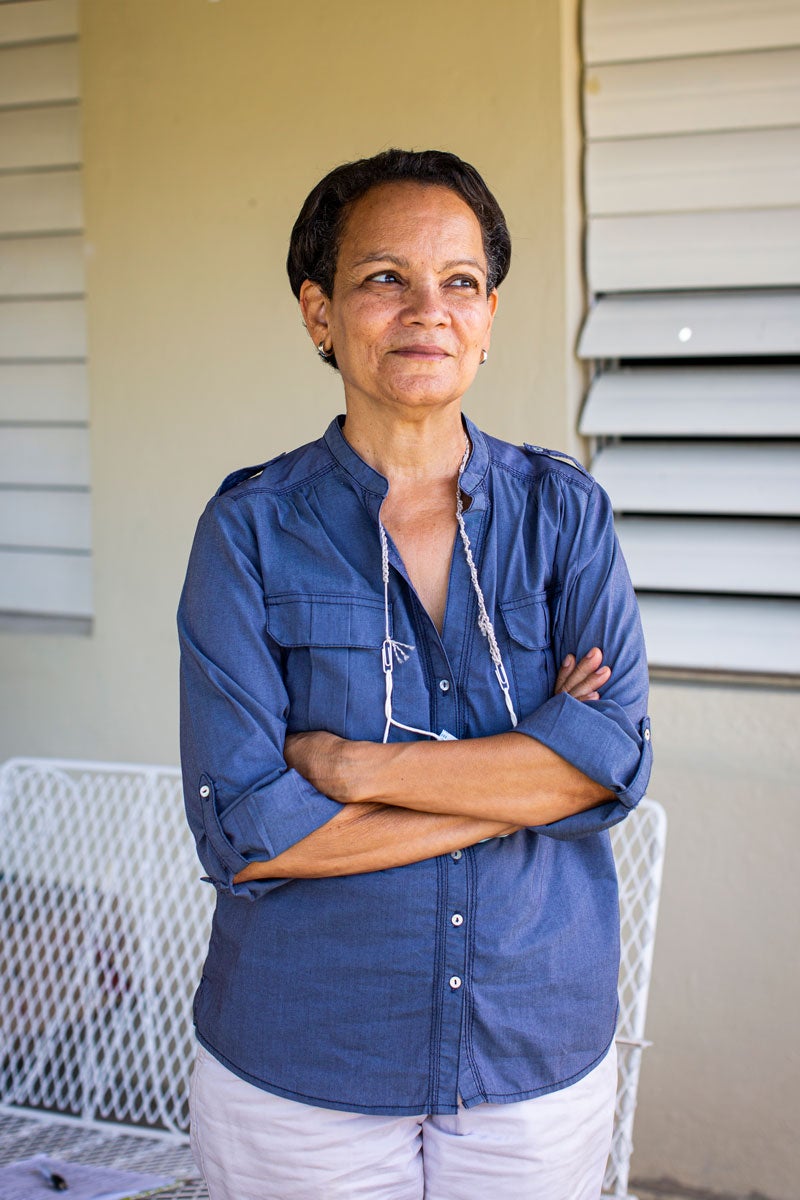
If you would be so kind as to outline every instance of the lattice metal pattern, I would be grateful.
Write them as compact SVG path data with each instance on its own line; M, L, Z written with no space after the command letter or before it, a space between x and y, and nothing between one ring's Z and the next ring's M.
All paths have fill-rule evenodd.
M84 1122L34 1122L21 1116L15 1133L9 1111L0 1114L0 1157L20 1158L35 1150L78 1158L159 1170L151 1142L129 1138L141 1159L119 1157L133 1152L110 1126L107 1134L87 1123L99 1120L181 1132L188 1128L187 1083L193 1051L191 1004L207 941L214 892L198 885L199 867L183 813L179 772L164 768L16 759L0 769L0 1103L77 1115ZM619 1200L627 1196L628 1171L667 821L659 804L646 799L612 834L620 881L622 944L618 1038L620 1070L615 1131L603 1193ZM162 1170L182 1176L193 1172L184 1139L177 1140L185 1165ZM197 1183L169 1195L183 1200L204 1194Z
M0 769L0 1065L0 1102L177 1131L188 1129L187 1076L192 1054L191 998L198 980L207 942L214 891L198 885L199 867L183 813L179 773L175 770L82 763L13 760Z
M648 1043L644 1040L646 1011L651 971L666 834L666 816L662 807L654 801L645 798L627 819L611 831L619 880L621 937L621 957L619 983L620 1011L617 1030L619 1076L613 1141L604 1183L604 1194L620 1199L628 1197L629 1165L633 1147L632 1135L642 1051Z

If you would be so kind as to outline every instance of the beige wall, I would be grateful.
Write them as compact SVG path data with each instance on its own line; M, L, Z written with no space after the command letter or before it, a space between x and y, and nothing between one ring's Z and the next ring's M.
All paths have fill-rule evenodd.
M317 11L260 0L83 0L82 11L95 545L96 622L91 637L0 633L0 756L39 754L174 763L177 759L175 606L195 519L224 473L318 435L341 404L338 381L314 358L285 281L283 263L289 229L305 193L329 166L392 145L449 147L479 165L505 206L516 244L512 273L503 290L491 355L466 409L498 435L574 449L573 416L581 378L572 353L580 303L579 176L574 4L569 0L514 0L492 7L477 0L408 0L401 6L354 0ZM791 872L780 875L795 814L788 777L791 698L758 692L659 686L653 704L661 726L655 793L671 813L670 856L652 1009L657 1048L646 1059L635 1171L745 1192L756 1187L779 1200L795 1195L791 1147L773 1119L791 1103L788 1064L795 1008L778 951L789 946Z
M797 778L798 693L759 689L663 683L653 685L651 698L656 766L649 792L667 808L669 824L662 902L647 1028L655 1045L644 1053L632 1170L638 1179L669 1177L732 1195L794 1200L800 1193L800 1155L797 1132L800 1103L799 970L797 949L800 879L796 861L800 821Z
M85 142L96 623L92 638L0 634L3 670L0 753L58 754L174 762L177 757L173 615L194 523L205 500L228 471L317 436L341 406L339 381L317 361L300 323L283 268L289 231L305 194L323 172L339 162L392 145L449 147L480 166L502 199L515 236L515 260L490 361L467 409L500 435L565 446L574 436L563 396L572 367L567 345L559 3L508 3L503 21L476 0L386 5L357 0L327 6L324 14L261 0L84 0L81 12Z

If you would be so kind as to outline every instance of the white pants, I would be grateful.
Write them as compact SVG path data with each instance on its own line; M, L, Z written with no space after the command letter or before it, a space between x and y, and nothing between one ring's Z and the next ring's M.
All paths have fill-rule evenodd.
M502 1105L484 1104L449 1115L400 1117L367 1115L324 1109L277 1097L242 1080L199 1047L190 1090L192 1149L213 1200L482 1200L598 1200L611 1138L616 1087L616 1054L614 1048L591 1073L569 1088L530 1100Z

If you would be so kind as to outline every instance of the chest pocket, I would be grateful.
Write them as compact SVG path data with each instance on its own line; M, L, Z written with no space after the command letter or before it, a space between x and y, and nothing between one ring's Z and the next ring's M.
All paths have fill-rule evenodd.
M540 592L499 604L508 640L503 651L518 716L528 715L550 697L555 683L555 672L551 638L551 616L547 592Z
M381 647L384 636L384 610L382 601L348 596L284 595L268 599L266 605L266 624L269 637L282 648L284 681L289 697L288 731L324 730L350 738L380 740L383 728L383 679Z

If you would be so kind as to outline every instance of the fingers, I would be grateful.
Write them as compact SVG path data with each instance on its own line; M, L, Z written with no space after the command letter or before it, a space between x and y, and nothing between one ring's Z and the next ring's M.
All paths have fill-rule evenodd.
M577 663L574 654L568 654L563 661L557 677L554 693L566 692L574 698L582 701L599 699L599 689L607 683L612 670L602 663L602 652L598 647L594 647Z

